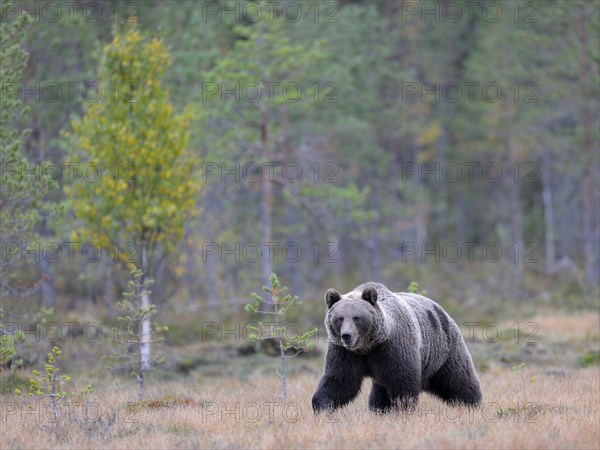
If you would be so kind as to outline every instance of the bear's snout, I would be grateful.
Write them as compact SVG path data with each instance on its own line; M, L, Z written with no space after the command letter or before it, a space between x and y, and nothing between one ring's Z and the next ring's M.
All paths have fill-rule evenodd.
M359 337L358 333L354 333L346 331L342 332L341 336L342 344L346 349L351 350L356 350L359 346Z

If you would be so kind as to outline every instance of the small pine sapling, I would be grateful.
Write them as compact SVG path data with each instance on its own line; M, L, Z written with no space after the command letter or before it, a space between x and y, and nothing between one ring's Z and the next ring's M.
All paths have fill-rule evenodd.
M22 354L27 347L32 347L35 342L28 342L25 334L20 328L27 330L27 332L39 336L42 330L46 325L49 319L53 316L54 312L53 308L46 308L42 307L39 312L28 314L21 318L23 326L18 327L15 319L20 316L10 314L13 318L10 322L4 322L4 317L9 314L4 309L0 307L0 373L5 366L9 366L11 370L23 366L23 361Z
M11 326L6 326L3 321L5 313L3 309L0 306L0 372L2 372L4 366L10 364L11 368L15 366L14 362L14 358L17 353L15 345L25 342L25 335L21 330L15 329Z
M419 287L419 283L416 282L412 280L408 287L407 292L422 295L427 295L427 291L425 290L420 291L422 292L418 292Z
M59 415L59 404L64 401L69 401L77 395L82 397L88 394L92 391L91 385L87 385L77 393L73 391L69 392L62 390L63 384L71 382L71 377L65 374L60 374L61 368L57 366L57 361L62 352L56 345L48 355L47 362L44 367L45 369L43 374L36 370L32 371L32 377L29 381L28 394L30 398L38 400L49 399L49 407L52 413L55 426L58 430L60 424ZM14 391L19 395L25 395L21 390L17 389Z
M287 403L287 390L286 359L294 357L301 353L308 351L313 347L313 343L308 340L317 333L317 328L312 328L304 333L293 336L287 336L286 328L283 324L283 318L292 311L300 308L302 303L298 298L287 293L287 287L281 287L277 275L273 273L270 276L271 287L263 286L263 290L270 295L270 302L256 293L251 294L254 302L246 305L245 310L250 313L272 316L274 322L267 324L261 321L254 325L248 325L249 339L256 342L267 339L273 339L278 343L281 362L281 372L277 371L278 375L282 378L282 393L284 402ZM290 355L285 354L289 350L295 351Z
M169 327L159 325L149 319L157 314L156 306L152 303L147 309L142 306L142 297L151 295L149 288L154 280L144 278L143 272L135 267L131 272L131 279L128 283L129 290L122 295L126 298L116 304L125 314L118 317L117 325L113 329L113 340L118 343L133 347L134 351L130 352L115 353L104 356L112 368L127 367L138 382L138 397L141 402L144 396L145 374L164 361L163 357L154 357L147 361L144 357L142 346L152 343L163 342L165 333Z

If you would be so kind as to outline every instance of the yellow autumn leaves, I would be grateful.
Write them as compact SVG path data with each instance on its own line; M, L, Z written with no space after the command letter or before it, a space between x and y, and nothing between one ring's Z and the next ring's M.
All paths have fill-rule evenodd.
M192 115L189 109L177 115L169 100L168 91L162 87L162 78L171 61L162 40L149 38L130 24L124 31L116 31L113 41L104 47L100 68L102 89L106 94L99 102L84 104L84 117L73 121L69 132L65 133L71 141L70 159L84 164L94 162L102 173L91 180L81 176L64 189L76 216L82 223L77 237L84 239L93 239L102 246L110 246L116 241L136 242L151 236L158 242L182 236L184 222L188 214L193 212L197 193L200 188L197 157L189 149L189 131Z

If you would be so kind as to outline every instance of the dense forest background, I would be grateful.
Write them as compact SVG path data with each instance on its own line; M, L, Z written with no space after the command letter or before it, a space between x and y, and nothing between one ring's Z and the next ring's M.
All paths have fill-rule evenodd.
M157 225L162 237L148 245L147 275L155 280L152 301L169 311L236 311L274 272L315 311L322 311L321 295L329 286L345 291L366 280L380 280L399 291L415 280L433 297L464 310L487 310L503 306L558 304L568 307L597 305L600 267L599 56L599 3L594 1L427 2L399 1L262 2L216 1L79 1L72 9L49 2L13 2L3 13L3 23L17 21L22 9L30 15L20 46L29 54L20 83L3 92L21 99L28 112L5 124L30 132L23 139L22 153L29 163L50 167L24 178L43 197L29 206L40 212L29 235L2 232L4 308L15 312L43 306L69 310L90 309L111 316L128 279L123 254L140 261L145 244L125 233L119 218L123 205L106 203L107 184L92 184L77 170L69 177L68 164L98 162L106 173L116 166L132 180L149 155L134 159L127 153L90 154L80 139L98 140L105 132L80 119L123 125L122 112L96 105L118 103L113 94L126 87L138 112L149 106L144 96L154 92L125 70L116 88L105 46L120 49L114 38L137 30L147 42L158 37L166 49L163 86L172 110L190 116L163 129L161 123L140 121L130 126L156 130L154 135L189 133L181 164L163 151L158 167L170 189L194 193L180 209L186 214L181 232L168 221ZM94 218L114 231L103 241L77 230L95 229ZM122 61L143 57L123 43ZM89 242L104 250L102 257L80 251ZM86 192L72 190L77 182L94 186ZM72 258L67 249L71 242L77 242Z

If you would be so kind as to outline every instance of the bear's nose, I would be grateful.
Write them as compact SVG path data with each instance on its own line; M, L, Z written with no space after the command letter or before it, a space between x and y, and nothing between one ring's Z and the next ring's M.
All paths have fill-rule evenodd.
M351 338L351 334L347 333L343 333L342 336L341 336L344 341L349 341Z

